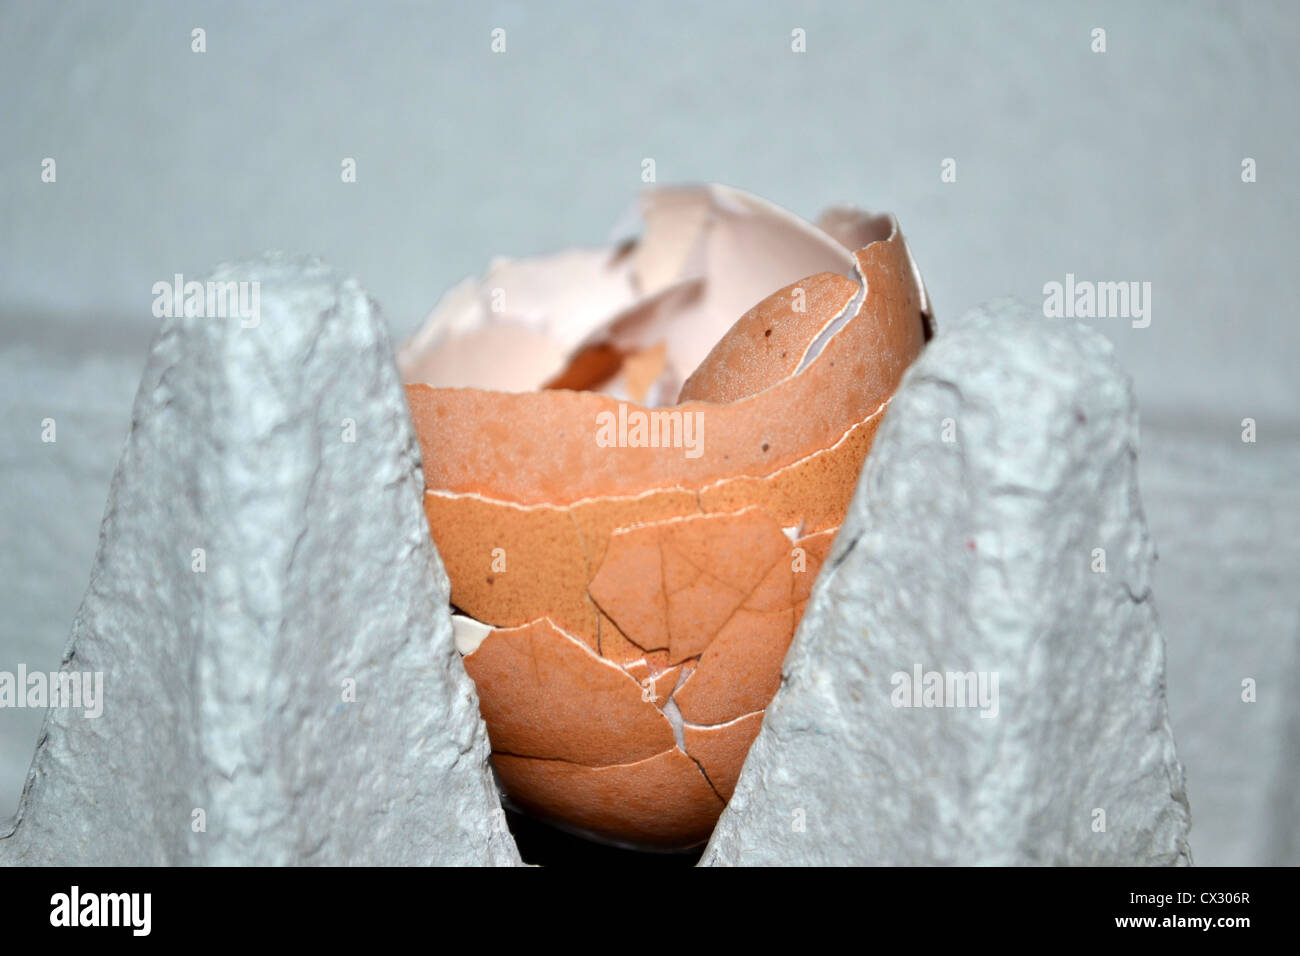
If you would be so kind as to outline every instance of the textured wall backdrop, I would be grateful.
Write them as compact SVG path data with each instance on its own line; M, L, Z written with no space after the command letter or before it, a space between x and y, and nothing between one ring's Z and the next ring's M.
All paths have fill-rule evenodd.
M1135 380L1147 430L1142 479L1162 561L1155 592L1169 646L1171 714L1189 779L1198 863L1300 862L1299 804L1300 542L1300 326L1296 314L1300 169L1300 7L1293 3L547 3L54 3L0 2L0 459L0 670L55 667L86 582L101 512L151 331L152 283L270 247L318 254L361 277L399 337L411 330L444 289L498 254L525 255L601 239L641 186L642 159L654 158L659 182L714 180L746 188L807 216L841 200L896 212L926 278L940 322L994 296L1041 302L1044 283L1066 279L1151 282L1151 325L1097 318ZM0 709L0 817L14 808L42 715ZM1259 679L1259 703L1240 701L1240 681ZM39 442L43 418L59 420L57 444ZM1244 417L1257 419L1259 442L1239 441ZM340 182L343 158L356 159L358 182ZM206 53L191 52L193 28L206 30ZM495 27L506 30L506 53L489 49ZM790 49L794 29L806 30L806 53ZM57 182L42 182L44 159L56 160ZM1092 51L1097 27L1106 29L1106 52ZM955 160L956 182L940 179L947 158ZM1242 182L1245 159L1254 159L1256 182Z

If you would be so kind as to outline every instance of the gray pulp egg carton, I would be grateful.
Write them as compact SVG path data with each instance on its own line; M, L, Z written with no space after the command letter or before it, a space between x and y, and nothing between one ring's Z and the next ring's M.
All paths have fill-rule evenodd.
M13 826L0 837L1 864L520 864L520 856L504 821L474 688L453 648L446 576L426 530L418 452L386 329L362 288L313 259L271 256L218 268L212 281L258 283L256 322L180 316L164 320L137 394L130 435L113 481L89 588L60 673L102 677L98 714L65 706L50 709ZM783 682L702 860L703 864L1188 864L1189 810L1165 701L1165 653L1151 590L1153 551L1137 487L1137 414L1131 388L1100 333L1000 303L947 325L908 372L880 429L854 499L785 663Z

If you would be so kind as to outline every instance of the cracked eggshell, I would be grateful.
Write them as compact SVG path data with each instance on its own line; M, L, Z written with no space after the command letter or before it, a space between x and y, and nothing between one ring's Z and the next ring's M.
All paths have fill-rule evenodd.
M714 184L650 189L640 198L640 218L645 230L638 240L520 260L498 258L483 277L463 281L445 295L418 330L397 352L403 381L445 387L476 387L518 392L536 390L560 375L578 351L605 342L628 354L666 343L665 378L678 384L664 396L667 401L741 313L779 287L824 270L849 276L854 267L849 247L779 207L741 191ZM535 336L511 349L510 363L528 363L525 375L498 370L503 354L477 351L478 331L499 326L529 329ZM891 220L840 209L844 220Z
M639 762L589 768L563 761L494 754L493 761L507 794L522 807L538 815L617 844L672 849L697 845L707 840L725 804L694 761L680 749L675 748Z
M486 722L495 729L492 741L494 751L595 766L636 761L671 748L675 743L672 725L654 704L644 699L640 682L621 667L596 655L582 642L558 629L546 619L518 628L493 630L465 660L466 670L474 680L480 695L480 708Z
M736 514L695 515L617 530L611 537L603 562L588 586L588 594L624 635L646 651L666 650L671 665L698 656L745 609L791 608L791 542L766 512L750 509Z
M762 711L747 714L728 723L716 726L684 726L685 746L691 755L697 760L723 800L728 802L734 792L745 758L761 727L763 715Z
M531 353L524 360L487 353L480 362L508 358L512 375L535 391L409 383L408 398L423 454L428 523L452 584L458 646L478 689L501 783L515 803L555 822L615 842L674 848L702 842L729 796L768 703L779 686L782 662L891 394L929 335L924 290L893 218L842 212L824 232L737 190L710 187L653 191L642 205L647 234L601 259L587 252L552 263L568 276L528 285L521 318L492 318L481 309L481 291L460 290L442 307L450 332L423 332L408 346L407 369L469 368L476 343ZM599 423L655 412L696 424L699 455L680 447L604 447L595 440ZM544 316L572 300L564 286L596 270L592 292L609 321L594 323L595 307L562 322ZM505 344L521 326L552 341L552 349L521 333L513 347ZM852 252L835 237L869 240Z
M602 447L595 439L601 418L650 411L595 392L553 391L518 394L468 388L452 389L408 384L407 395L425 453L426 480L430 488L524 505L571 505L583 499L636 496L649 491L677 488L701 489L739 477L764 477L835 446L852 428L881 412L905 370L924 344L924 328L901 237L896 231L892 237L855 254L867 289L858 312L845 322L806 369L756 393L725 404L689 401L671 408L702 423L707 451L695 457L659 447ZM824 328L840 315L822 315Z

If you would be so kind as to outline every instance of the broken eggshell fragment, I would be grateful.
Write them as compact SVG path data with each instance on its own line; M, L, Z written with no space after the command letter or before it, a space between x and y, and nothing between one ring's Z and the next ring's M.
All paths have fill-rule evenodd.
M931 332L924 284L892 217L834 209L817 228L762 200L723 186L653 189L643 198L641 238L534 260L496 262L487 276L453 288L398 356L423 457L429 527L451 581L456 641L477 687L500 781L513 803L546 819L610 842L668 850L703 843L731 793L765 710L780 685L781 664L890 397Z

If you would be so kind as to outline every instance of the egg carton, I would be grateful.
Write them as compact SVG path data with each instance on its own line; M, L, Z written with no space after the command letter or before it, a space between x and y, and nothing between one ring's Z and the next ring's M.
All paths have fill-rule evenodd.
M385 325L360 286L313 259L276 255L218 268L212 281L259 283L258 324L179 312L162 323L137 396L130 436L113 482L88 593L75 622L61 674L102 675L102 713L53 700L14 823L0 839L0 864L520 864L489 764L489 744L475 692L453 642L447 578L426 529L419 451ZM1131 388L1099 334L1002 302L947 326L903 377L787 657L779 689L702 858L704 865L925 863L1187 864L1189 811L1164 699L1164 649L1150 588L1152 551L1136 483L1137 419Z

